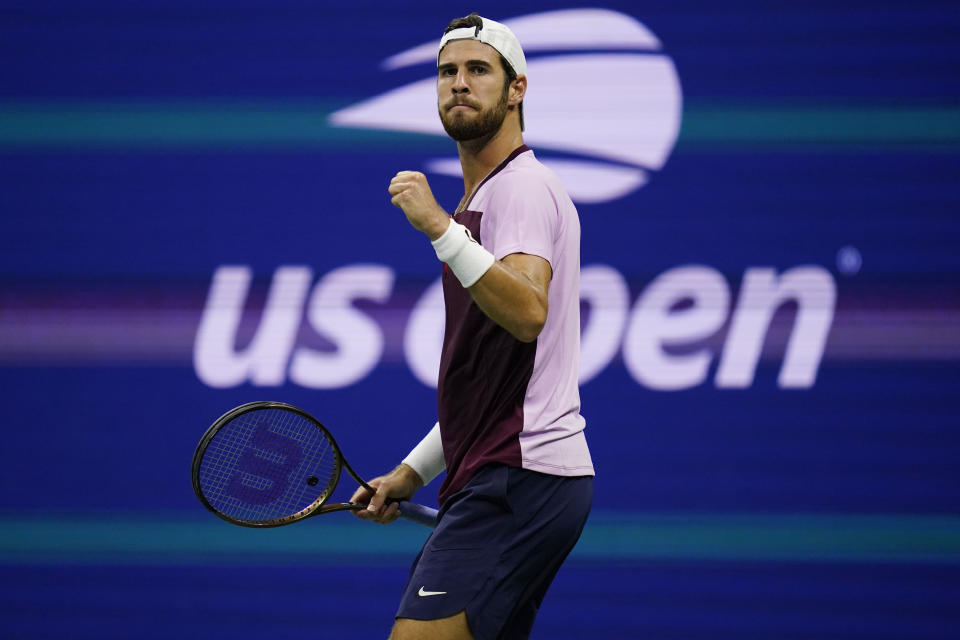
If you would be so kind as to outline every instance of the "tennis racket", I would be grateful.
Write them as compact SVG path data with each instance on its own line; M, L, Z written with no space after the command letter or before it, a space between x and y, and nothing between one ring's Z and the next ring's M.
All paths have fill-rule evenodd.
M319 422L303 410L281 402L258 401L236 407L216 420L201 438L192 460L192 481L194 492L206 508L227 522L248 527L266 528L290 524L315 515L339 511L364 509L365 505L350 502L328 503L344 468L362 487L375 492L347 463L330 432ZM431 527L436 526L437 510L407 501L399 501L400 517Z

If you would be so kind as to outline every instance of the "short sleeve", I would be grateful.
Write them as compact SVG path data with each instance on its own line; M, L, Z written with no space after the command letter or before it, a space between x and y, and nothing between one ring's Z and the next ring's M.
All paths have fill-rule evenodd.
M553 265L555 240L557 236L558 218L558 208L554 197L545 182L522 172L511 172L499 176L491 192L483 214L481 241L487 250L491 251L497 260L514 253L523 253L542 257Z

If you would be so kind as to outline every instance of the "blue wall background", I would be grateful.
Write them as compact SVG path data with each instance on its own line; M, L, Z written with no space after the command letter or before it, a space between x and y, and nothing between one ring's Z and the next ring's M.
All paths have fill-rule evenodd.
M6 410L0 452L0 625L6 638L290 637L385 638L408 566L425 534L407 523L383 529L337 515L271 531L238 531L203 511L189 489L189 459L204 428L229 407L254 399L283 399L313 412L333 430L352 465L369 477L390 468L434 422L434 392L413 374L403 345L412 311L439 271L429 249L390 204L385 187L395 172L454 155L451 142L428 134L331 126L330 114L431 75L429 63L387 71L384 59L439 36L448 20L475 10L499 20L584 5L564 2L396 5L234 0L230 2L37 2L0 8L0 384ZM597 4L656 33L676 71L682 93L682 124L670 157L642 188L600 202L580 202L584 266L608 266L627 283L631 311L670 270L695 264L718 273L729 289L732 315L748 269L814 267L836 285L830 329L812 386L778 384L786 342L804 305L789 299L775 314L754 379L742 389L716 384L730 322L666 349L669 358L708 354L705 380L671 392L638 380L620 346L581 390L598 477L592 523L546 599L534 638L954 638L960 621L960 472L960 368L960 226L957 172L960 149L960 10L948 2L679 2ZM308 266L314 284L336 269L365 264L385 266L395 278L386 298L352 305L375 323L385 341L372 371L344 387L308 388L284 376L280 384L209 386L198 375L193 354L214 276L223 266L245 265L254 279L237 339L239 353L254 336L274 275L282 266ZM637 78L602 76L588 86L602 103L636 90ZM342 346L304 319L296 343L332 355ZM457 178L427 172L440 203L453 209L463 189ZM596 162L587 152L546 145L543 155ZM592 126L589 113L568 114L569 128ZM671 306L678 318L716 299ZM585 305L585 326L603 310ZM579 53L616 53L601 43ZM531 61L559 54L546 50L527 54ZM435 501L435 486L418 497Z

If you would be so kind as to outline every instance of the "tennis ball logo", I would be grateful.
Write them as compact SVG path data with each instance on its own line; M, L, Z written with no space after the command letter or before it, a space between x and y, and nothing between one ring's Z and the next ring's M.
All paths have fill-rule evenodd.
M603 202L626 196L644 185L652 172L663 168L675 144L681 124L682 96L679 80L672 59L663 53L659 39L633 16L605 9L572 9L533 14L504 21L516 34L527 54L530 83L524 103L526 127L524 140L537 150L538 158L559 175L573 200L583 203ZM333 113L328 120L332 126L402 131L446 136L436 113L436 41L431 41L387 58L382 64L387 71L422 64L431 64L430 76ZM460 177L460 163L456 157L428 159L425 169L434 173Z

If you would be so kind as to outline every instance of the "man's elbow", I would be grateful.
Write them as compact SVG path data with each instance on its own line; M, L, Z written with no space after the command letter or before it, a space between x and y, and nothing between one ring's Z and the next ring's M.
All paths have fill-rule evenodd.
M511 332L517 340L527 343L535 341L542 331L546 321L546 311L544 308L542 312L538 311L530 314L526 317Z

